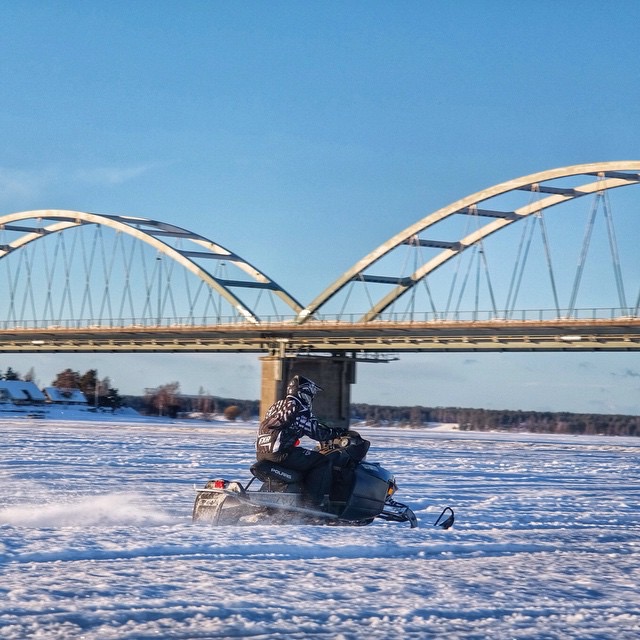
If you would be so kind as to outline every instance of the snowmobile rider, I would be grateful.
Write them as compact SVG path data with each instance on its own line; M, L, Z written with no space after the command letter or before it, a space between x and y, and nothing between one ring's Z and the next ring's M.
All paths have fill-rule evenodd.
M331 428L319 422L312 412L312 402L316 393L323 389L311 380L295 374L288 384L285 398L277 401L269 408L259 428L256 446L257 461L267 460L304 474L304 484L305 492L315 507L321 507L327 503L331 484L333 458L312 450L297 446L300 438L304 435L319 441L332 439L343 434L344 430L340 428Z

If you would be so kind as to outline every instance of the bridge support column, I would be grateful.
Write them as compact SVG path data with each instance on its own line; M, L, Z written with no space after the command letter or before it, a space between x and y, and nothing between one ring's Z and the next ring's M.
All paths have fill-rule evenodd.
M262 418L270 405L284 396L287 383L292 376L297 374L310 378L324 389L315 398L313 407L314 413L321 421L333 426L348 426L350 415L350 385L355 383L355 359L347 356L305 357L266 356L261 358L262 366L261 400L260 413Z

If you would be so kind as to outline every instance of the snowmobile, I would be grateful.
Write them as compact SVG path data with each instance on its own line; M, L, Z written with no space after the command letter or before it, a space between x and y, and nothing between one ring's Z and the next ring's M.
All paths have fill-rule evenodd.
M349 431L339 437L319 444L319 452L333 457L331 490L328 503L323 509L309 504L303 491L302 474L269 461L258 461L250 467L252 477L247 484L221 479L210 480L197 492L192 515L194 521L204 521L218 525L264 523L300 523L357 526L369 525L376 518L396 522L408 522L412 528L419 524L414 512L407 506L392 499L397 487L394 476L379 464L364 461L371 442L363 439L357 431ZM433 525L447 529L454 523L454 511L447 506Z

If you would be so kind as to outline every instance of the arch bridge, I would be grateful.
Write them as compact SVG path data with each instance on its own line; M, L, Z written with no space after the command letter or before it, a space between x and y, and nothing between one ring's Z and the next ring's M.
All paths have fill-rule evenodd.
M263 398L265 402L278 393L281 379L294 369L313 374L326 384L340 379L337 394L348 408L348 383L354 379L355 362L410 351L518 351L640 350L640 265L637 257L638 227L638 189L619 189L640 184L640 160L575 165L536 173L490 187L428 214L363 257L306 306L261 270L217 242L177 225L138 217L58 210L27 211L0 216L0 282L4 292L0 313L0 352L251 352L264 354Z

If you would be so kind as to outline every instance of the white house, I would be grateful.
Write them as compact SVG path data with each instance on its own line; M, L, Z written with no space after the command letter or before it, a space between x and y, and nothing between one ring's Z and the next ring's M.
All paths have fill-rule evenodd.
M0 403L7 403L17 405L25 405L44 404L46 400L45 396L33 382L22 381L18 380L0 380Z
M88 402L86 397L83 392L78 389L66 389L52 386L44 388L44 394L46 397L47 401L53 404L76 405L87 406Z

